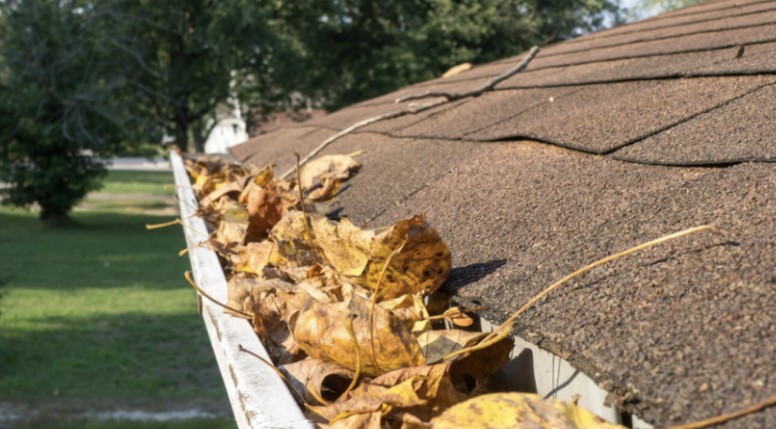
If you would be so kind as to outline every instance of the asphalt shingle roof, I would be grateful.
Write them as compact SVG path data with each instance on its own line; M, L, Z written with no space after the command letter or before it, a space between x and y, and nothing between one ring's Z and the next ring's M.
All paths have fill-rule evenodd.
M497 323L553 281L598 258L683 228L708 223L718 225L722 235L699 234L595 270L554 294L518 321L517 333L566 358L610 391L615 402L657 426L699 419L742 408L776 393L776 37L776 1L717 0L544 48L526 69L481 96L448 103L430 110L372 124L332 143L321 154L348 153L364 149L363 168L339 195L340 213L358 224L385 225L409 214L424 213L451 245L455 266L447 287L461 299L491 306L486 317ZM293 152L306 153L331 136L361 120L435 99L393 103L396 98L428 91L461 92L477 88L519 61L519 56L480 66L457 76L420 83L305 123L255 138L231 150L237 160L259 164L275 161L280 172L293 165ZM719 426L725 428L776 428L775 408Z

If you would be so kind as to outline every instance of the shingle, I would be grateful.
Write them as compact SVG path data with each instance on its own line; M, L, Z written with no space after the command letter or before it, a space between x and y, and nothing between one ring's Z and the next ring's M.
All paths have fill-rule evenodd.
M594 271L557 292L519 320L519 333L569 360L615 394L613 398L658 426L708 417L755 403L773 393L776 371L773 310L776 306L774 266L776 253L776 165L746 164L726 169L697 169L636 165L530 143L494 143L464 164L451 165L451 173L427 186L376 219L375 224L385 224L413 213L423 213L449 242L454 256L454 276L448 284L460 297L490 306L487 316L497 323L549 284L591 261L645 241L691 226L715 223L724 234L700 234ZM731 423L726 428L771 427L776 421L776 414L766 411ZM407 152L405 159L424 159Z
M548 103L551 98L555 97L559 98L564 95L580 89L577 88L551 88L547 89L530 89L487 93L480 97L470 99L453 108L402 129L391 131L398 136L412 137L461 138L476 131L518 116L544 103Z
M776 87L771 85L763 88L712 111L655 135L637 143L614 152L612 156L619 159L643 162L686 165L697 164L717 164L746 161L776 161ZM724 123L724 133L720 130Z
M749 28L742 28L708 33L683 36L672 41L668 39L641 42L625 45L566 54L567 55L549 56L545 57L540 53L534 61L534 68L559 67L569 65L609 60L653 56L738 46L742 44L762 43L776 41L776 23Z
M554 143L566 147L597 153L605 153L653 134L687 120L693 116L704 112L776 80L776 76L768 77L731 77L644 81L591 85L557 99L552 103L544 103L531 110L479 131L466 135L467 138L478 140L494 140L515 137L525 137ZM520 103L519 95L515 93L514 104Z
M256 136L238 145L229 148L229 152L234 159L241 162L245 161L259 151L267 151L272 154L272 148L277 147L277 142L292 141L302 138L306 135L316 131L317 127L285 127L273 132Z
M548 56L563 55L608 47L632 44L639 42L680 37L684 35L710 33L737 28L749 28L764 24L776 22L776 3L770 2L743 6L731 11L727 10L718 12L701 20L693 16L671 22L671 25L649 26L645 27L640 31L623 32L611 34L606 37L602 37L580 40L575 43L563 43L552 46L545 49L544 55Z
M570 85L663 78L766 73L773 74L776 69L776 42L746 46L743 58L736 58L740 46L715 50L706 50L667 55L658 57L643 57L599 62L568 66L555 69L545 70L540 69L518 74L498 85L499 89Z
M276 164L276 172L283 172L295 164L294 152L298 152L303 155L310 151L336 132L325 128L309 127L292 128L283 128L283 129L257 137L230 149L232 156L244 162L261 166L271 163Z
M321 154L367 151L358 158L365 166L345 187L331 208L359 224L386 225L410 214L423 213L452 247L455 268L447 287L459 300L488 304L487 318L498 323L551 282L589 262L647 240L694 225L715 223L722 235L702 233L597 269L555 292L517 322L520 335L564 357L610 392L615 403L658 426L699 419L742 408L776 393L776 320L776 164L741 160L773 161L776 150L776 25L757 25L772 18L775 2L727 0L703 4L543 50L524 72L500 85L497 91L366 127L329 145ZM431 90L463 91L477 87L520 60L522 55L478 67L456 77L417 84L319 119L313 133L301 135L299 129L271 134L237 150L259 164L285 153L288 165L295 150L303 154L337 131L374 115L403 108L391 103L398 97ZM727 429L776 427L776 409L772 408L721 426ZM740 44L747 45L743 57L736 58ZM650 36L664 39L637 42ZM551 52L574 51L552 57Z

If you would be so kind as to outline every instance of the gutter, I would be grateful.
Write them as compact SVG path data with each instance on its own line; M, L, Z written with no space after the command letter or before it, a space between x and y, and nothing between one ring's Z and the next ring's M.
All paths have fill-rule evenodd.
M274 428L313 429L315 424L307 420L283 380L269 367L248 354L239 351L240 346L257 354L267 361L271 361L263 345L247 321L225 314L222 308L206 300L201 300L202 315L229 398L238 428L243 429ZM573 401L607 421L635 429L652 429L651 425L606 403L608 392L601 388L588 376L572 366L568 361L519 337L513 336L516 342L508 363L491 377L501 387L507 390L536 393L543 397L567 401ZM199 206L179 153L171 152L170 159L175 179L183 228L189 252L193 277L198 286L217 300L227 303L227 282L215 251L197 244L208 239L207 229L203 220L194 214ZM480 317L479 324L483 332L491 331L496 327Z
M229 398L238 428L243 429L275 428L308 429L315 427L304 416L282 379L270 368L248 354L239 351L240 345L270 361L265 348L249 324L245 320L226 315L222 309L209 301L202 300L201 313ZM194 281L205 291L217 300L227 303L227 282L215 251L197 245L208 238L206 225L202 219L194 214L199 206L181 158L176 152L171 152L170 160L175 179L181 215Z

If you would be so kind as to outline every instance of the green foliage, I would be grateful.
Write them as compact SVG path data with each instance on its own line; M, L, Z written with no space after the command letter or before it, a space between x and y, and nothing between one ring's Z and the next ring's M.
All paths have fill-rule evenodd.
M287 83L293 80L287 76L279 82L274 76L283 71L281 58L288 58L282 35L272 27L265 2L246 0L195 0L164 2L149 0L106 0L96 3L96 9L106 18L106 30L101 39L111 48L116 71L122 76L125 84L119 95L129 125L138 136L151 141L161 141L162 133L175 138L175 143L184 151L192 141L196 150L202 151L206 138L216 121L216 109L246 87L262 94L262 102L276 101L272 94L287 93Z
M20 206L40 205L42 219L49 221L65 220L71 207L88 192L99 188L99 179L105 175L104 163L100 158L110 156L119 146L118 131L105 103L114 84L105 78L108 74L103 64L96 34L99 30L84 2L72 1L41 0L37 1L7 1L0 3L0 40L0 50L0 181L11 186L4 191L4 203Z
M459 0L394 0L379 2L368 0L353 0L322 2L314 0L300 0L292 2L277 2L277 13L287 32L303 47L305 61L303 92L332 109L385 93L406 85L439 76L445 69L462 62L481 63L520 53L532 45L542 45L602 27L606 14L616 17L617 7L609 0Z

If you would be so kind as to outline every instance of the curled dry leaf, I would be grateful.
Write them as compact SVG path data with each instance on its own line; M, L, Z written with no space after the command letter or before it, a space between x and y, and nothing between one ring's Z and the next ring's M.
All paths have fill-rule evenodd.
M438 364L436 365L420 366L400 369L384 374L372 380L370 384L388 387L393 386L412 378L420 377L421 382L414 385L417 396L424 401L424 406L406 408L402 411L410 413L426 421L440 414L445 410L467 398L455 390L450 373L450 364Z
M353 427L349 420L360 422L364 421L363 416L378 413L383 416L395 409L400 409L421 406L427 403L416 394L423 382L424 376L414 376L389 387L368 383L363 383L356 389L350 393L346 399L326 406L309 406L308 409L321 419L332 424L342 420L346 427ZM352 418L355 416L362 416L361 418ZM368 426L378 428L379 426Z
M318 158L306 164L302 170L300 176L301 185L303 190L307 191L319 184L323 184L325 179L334 179L340 181L346 180L359 170L361 165L351 157L346 155L327 155Z
M371 301L353 294L348 302L326 305L311 299L306 300L293 327L293 334L300 347L310 356L331 361L355 372L359 355L361 363L361 373L370 376L375 376L385 372L405 367L422 365L425 363L421 351L410 330L395 316L389 311L377 306L374 312L374 343L370 331ZM353 333L349 332L343 321L352 315L356 316L352 321Z
M443 357L448 354L468 346L474 344L486 335L479 332L472 332L460 330L431 330L418 335L417 339L427 363L433 363L441 361Z
M309 199L314 202L319 202L326 201L330 200L336 196L341 186L342 180L328 177L323 179L323 182L321 187L312 191L308 196Z
M552 428L557 429L624 429L624 427L606 422L588 411L571 403L552 400L546 400L534 394L514 393L495 393L472 398L449 409L431 421L433 429L485 428L492 429Z
M374 291L380 284L379 296L383 299L389 299L406 294L421 293L426 295L431 293L444 283L450 273L451 263L451 255L448 247L436 231L425 222L423 216L418 215L398 222L391 228L374 238L368 265L360 280L363 285ZM386 269L385 276L381 275L387 261L396 250L401 248L400 252L392 258Z
M345 392L353 379L354 373L335 364L319 359L309 358L301 361L281 366L279 370L286 375L293 389L299 393L307 404L318 404L323 405L327 402L336 400Z

